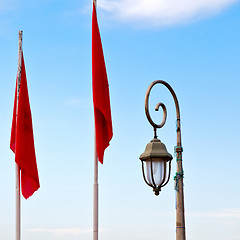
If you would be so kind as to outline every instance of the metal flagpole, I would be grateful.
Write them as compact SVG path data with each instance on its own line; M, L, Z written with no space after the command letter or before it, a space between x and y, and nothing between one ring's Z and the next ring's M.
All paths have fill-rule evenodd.
M93 240L98 240L98 164L97 149L96 138L96 134L95 132L94 143L94 175L93 192ZM94 5L95 3L95 8L97 8L97 1L95 0L93 0Z
M20 169L17 163L16 166L16 240L20 240L21 236L21 209L20 202L21 204L20 197ZM18 100L19 96L20 84L21 77L22 63L22 31L19 31L19 39L18 58L18 64L17 83L17 96L16 113L16 117L17 119Z
M94 158L94 175L93 192L93 240L98 240L98 162L96 146L96 137L95 135Z
M20 219L21 221L20 210L21 210L20 207L20 169L17 163L16 165L16 240L20 240L21 235L21 231L20 226L21 228L21 224Z

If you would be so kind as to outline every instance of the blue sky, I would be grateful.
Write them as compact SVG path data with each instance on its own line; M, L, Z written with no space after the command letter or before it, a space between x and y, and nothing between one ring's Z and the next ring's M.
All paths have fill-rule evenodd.
M196 240L204 239L239 240L240 200L238 177L240 165L238 147L240 114L239 110L240 48L239 41L240 1L220 0L177 1L123 0L108 1L98 0L98 16L110 88L113 126L114 135L110 146L105 152L104 164L99 166L100 202L100 213L99 218L100 230L99 239L108 240L112 239L155 240L161 238L166 240L175 239L175 196L173 179L176 170L174 158L171 180L157 198L143 180L139 157L146 145L153 137L153 131L145 116L144 101L146 90L152 81L162 79L168 82L176 92L180 104L182 127L183 156L186 226L187 239ZM0 151L1 155L0 168L0 188L2 193L0 203L0 240L15 239L15 171L14 156L9 147L18 54L18 31L23 30L23 45L34 131L36 152L41 188L28 200L22 199L22 239L27 240L51 239L86 240L92 238L93 141L94 135L91 77L91 24L92 2L87 0L77 1L67 1L45 0L33 2L28 0L2 0L0 4L0 71L1 75L0 88L1 111L0 116ZM176 144L175 110L172 98L164 87L156 86L151 95L151 107L161 101L167 106L168 116L166 126L158 131L159 137L166 145L171 155ZM161 121L161 113L151 112L155 121Z

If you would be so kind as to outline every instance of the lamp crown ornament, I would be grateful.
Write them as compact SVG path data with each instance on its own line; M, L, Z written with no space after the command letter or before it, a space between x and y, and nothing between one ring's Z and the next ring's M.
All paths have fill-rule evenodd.
M168 152L164 143L163 143L157 138L155 138L149 142L146 147L144 153L143 152L140 156L140 160L145 161L149 159L150 158L154 159L153 160L153 162L155 158L162 158L168 161L173 159L172 155L169 153Z

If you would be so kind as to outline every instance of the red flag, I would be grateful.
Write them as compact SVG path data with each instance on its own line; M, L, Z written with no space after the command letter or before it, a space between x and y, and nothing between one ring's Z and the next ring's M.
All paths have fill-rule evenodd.
M92 78L93 94L93 98L95 121L95 126L96 144L98 160L103 164L103 157L105 149L109 146L109 143L113 135L112 128L111 112L108 82L107 75L104 58L102 47L101 39L97 21L96 10L95 4L93 2L92 26Z
M17 83L16 85L13 116L10 145L11 150L15 153L15 161L18 165L20 169L21 173L21 186L22 194L26 199L32 195L40 186L39 182L35 151L33 133L31 112L28 94L26 75L24 61L22 54L22 64L20 80L19 98L17 103Z

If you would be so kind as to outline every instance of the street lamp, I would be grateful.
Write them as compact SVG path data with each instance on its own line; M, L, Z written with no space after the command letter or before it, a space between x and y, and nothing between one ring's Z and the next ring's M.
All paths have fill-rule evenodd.
M150 92L152 88L155 84L162 84L167 87L171 94L175 103L176 110L177 126L177 145L175 149L177 164L177 170L176 174L174 178L175 182L176 198L176 240L185 240L185 226L184 205L183 182L182 154L181 134L180 119L180 113L178 101L175 92L169 84L162 80L158 80L151 83L147 91L145 99L145 112L149 123L153 126L154 130L154 139L150 141L147 145L145 150L143 154L139 157L142 162L142 169L144 181L153 188L155 195L159 195L161 188L165 186L168 182L170 178L171 168L171 161L173 158L171 154L167 151L166 147L157 137L157 128L162 128L165 124L167 116L167 111L165 105L162 103L158 103L155 109L157 112L161 106L163 113L163 121L159 124L154 123L149 113L149 98Z

